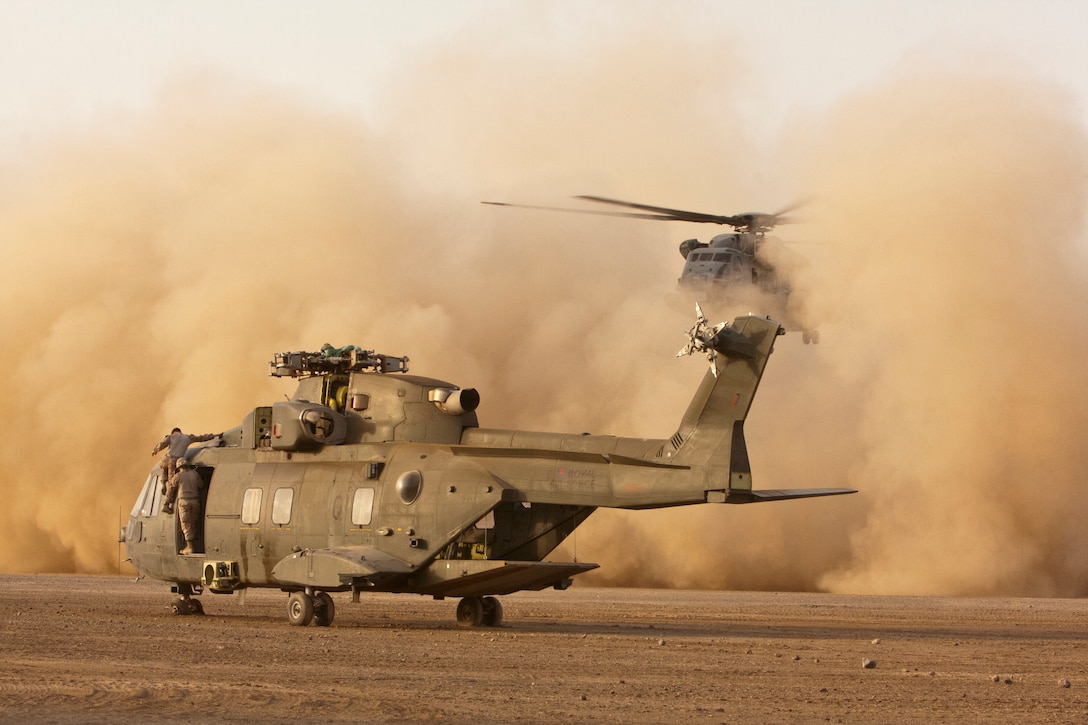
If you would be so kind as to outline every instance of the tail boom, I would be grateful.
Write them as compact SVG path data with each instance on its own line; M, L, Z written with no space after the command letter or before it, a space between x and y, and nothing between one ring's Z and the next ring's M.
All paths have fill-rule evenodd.
M676 432L668 442L672 449L671 462L692 468L692 476L700 477L707 503L750 503L847 494L857 492L848 488L779 490L758 491L753 489L751 469L744 433L744 423L776 340L785 330L771 318L751 316L737 318L731 326L722 326L705 332L700 344L691 346L707 352L712 368L704 377Z
M714 367L705 374L675 434L669 439L639 439L599 435L582 435L473 428L464 431L459 445L451 447L453 455L471 457L497 481L502 483L511 501L604 508L642 509L705 503L744 503L853 493L852 489L817 489L754 491L743 425L777 336L783 334L779 323L767 317L738 317L732 326L704 327L693 338L693 350L707 353Z

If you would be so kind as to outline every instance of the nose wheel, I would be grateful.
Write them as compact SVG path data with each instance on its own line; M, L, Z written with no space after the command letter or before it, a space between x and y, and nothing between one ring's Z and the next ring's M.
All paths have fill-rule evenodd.
M186 597L179 597L172 602L171 607L171 612L175 615L204 615L204 611L201 603L199 600Z
M197 599L191 597L194 593L194 586L184 583L179 583L174 585L173 589L179 596L171 603L170 608L171 612L175 615L205 615L201 602Z

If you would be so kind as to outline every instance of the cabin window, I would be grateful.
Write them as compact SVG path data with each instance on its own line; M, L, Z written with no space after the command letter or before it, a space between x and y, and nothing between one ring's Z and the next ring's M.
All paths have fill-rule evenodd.
M250 488L245 491L243 498L241 516L241 522L244 524L254 524L259 523L263 489L257 488Z
M360 526L368 526L371 522L374 497L374 488L360 488L355 491L353 501L351 519L353 525Z
M727 259L727 253L722 252L720 253L715 253L713 256L713 261L718 262L725 262Z
M294 490L291 488L281 488L276 490L273 501L272 510L272 523L279 525L289 524L291 518Z

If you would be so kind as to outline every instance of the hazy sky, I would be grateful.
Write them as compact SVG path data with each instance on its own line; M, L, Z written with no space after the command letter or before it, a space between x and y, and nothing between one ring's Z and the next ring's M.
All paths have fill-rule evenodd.
M611 20L658 14L658 23L696 30L694 42L721 43L750 58L750 70L764 94L752 104L769 128L776 129L784 116L800 109L820 109L877 78L913 54L940 55L940 49L1007 53L1017 65L1068 89L1088 120L1088 46L1082 39L1088 24L1088 3L1077 0L914 0L907 2L855 0L803 0L638 2L461 0L327 1L309 3L239 0L225 2L104 0L98 1L0 0L0 140L21 142L43 130L146 104L163 80L183 71L215 70L289 89L305 99L371 117L390 77L414 55L429 50L471 27L490 26L494 44L553 51L567 43L589 46L586 35L607 35ZM668 57L669 47L646 48L648 54ZM663 43L675 42L675 33L662 33Z

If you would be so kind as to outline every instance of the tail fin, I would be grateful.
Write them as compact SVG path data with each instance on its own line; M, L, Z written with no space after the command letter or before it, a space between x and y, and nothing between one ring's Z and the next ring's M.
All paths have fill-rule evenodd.
M709 326L698 307L699 320L690 332L691 342L679 353L706 352L711 366L684 415L678 430L670 440L673 462L691 467L693 473L703 472L703 486L708 502L740 503L854 493L853 489L812 489L753 491L751 469L744 434L744 423L776 339L784 331L778 322L766 317L739 317L730 325Z
M699 321L690 333L692 340L681 353L705 352L710 359L711 366L684 415L677 431L670 440L674 462L706 470L708 490L750 491L752 487L750 466L744 437L743 426L776 338L783 330L775 320L754 316L738 317L731 326L708 327L700 309Z

